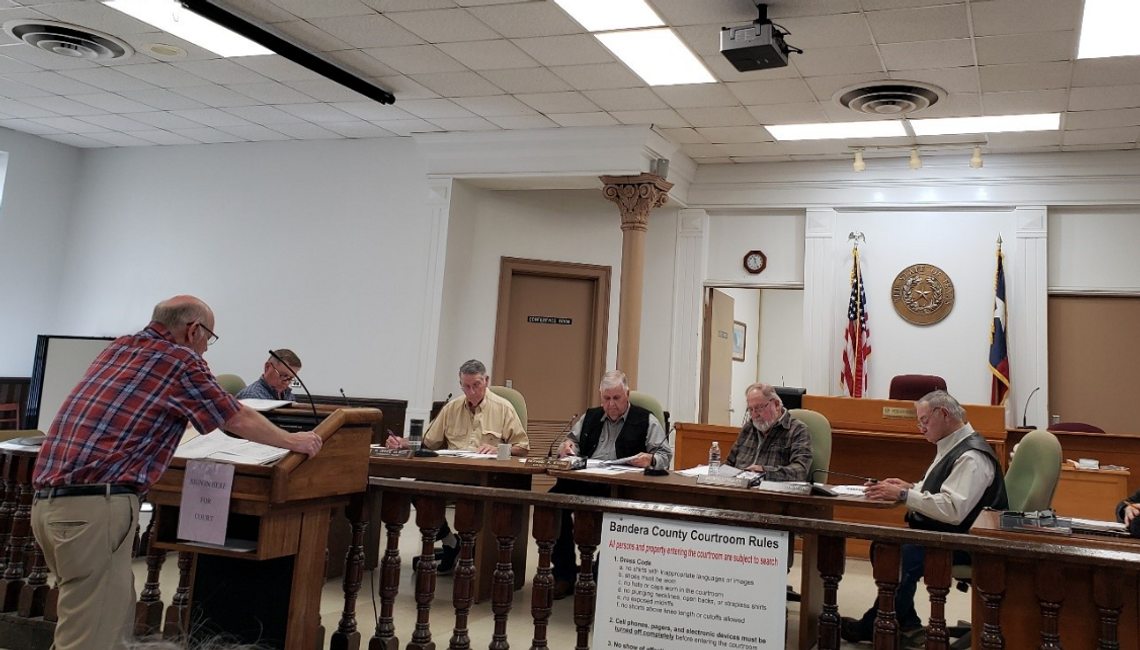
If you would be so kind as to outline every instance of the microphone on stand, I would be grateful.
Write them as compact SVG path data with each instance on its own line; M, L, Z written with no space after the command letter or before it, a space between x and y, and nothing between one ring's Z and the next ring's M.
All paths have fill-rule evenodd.
M577 420L579 414L574 414L558 435L554 439L548 449L547 458L551 458L553 456L554 450L560 443L566 439L572 429L574 424Z
M291 369L289 365L276 353L272 350L269 351L270 356L278 362L300 383L302 388L305 392L311 407L314 419L314 427L320 424L320 419L313 400L311 394L297 373Z
M1031 398L1040 390L1040 386L1033 390L1027 398L1023 411L1023 421L1022 428L1030 428L1027 424L1027 411Z
M347 407L351 408L351 404L348 399L343 388L340 388L339 391L345 403L346 407Z
M861 480L865 483L879 483L878 479L831 470L820 468L812 471L808 481L814 483L814 478L817 473L824 473L853 478Z

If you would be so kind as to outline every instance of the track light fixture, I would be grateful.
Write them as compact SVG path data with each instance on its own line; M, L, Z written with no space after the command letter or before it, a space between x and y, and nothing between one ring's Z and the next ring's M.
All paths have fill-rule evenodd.
M969 167L974 169L983 168L983 161L980 146L975 146L973 149L973 153L970 159L969 163Z
M910 169L917 170L921 168L923 164L921 159L917 148L912 148L910 152L909 165Z
M862 172L866 170L866 164L863 158L863 151L855 151L854 157L853 170L856 172Z

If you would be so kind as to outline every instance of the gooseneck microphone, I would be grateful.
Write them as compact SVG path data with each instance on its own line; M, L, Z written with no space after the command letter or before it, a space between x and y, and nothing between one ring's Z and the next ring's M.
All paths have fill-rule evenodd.
M1022 428L1029 428L1027 424L1027 411L1030 401L1035 394L1040 390L1040 386L1033 390L1027 398L1025 404L1023 411L1023 421Z
M346 406L347 407L351 408L351 404L345 393L344 389L339 387L339 391Z
M578 414L574 414L552 442L548 449L547 458L551 458L553 456L555 448L563 441L566 439L578 418Z
M814 478L817 473L824 473L862 480L865 483L879 483L878 479L857 475L820 468L817 468L810 473L809 482L814 483Z
M320 419L313 400L310 393L304 383L296 372L291 369L289 365L277 354L273 350L269 350L270 356L278 362L300 383L302 388L305 392L308 401L311 407L314 420L314 428L320 424Z

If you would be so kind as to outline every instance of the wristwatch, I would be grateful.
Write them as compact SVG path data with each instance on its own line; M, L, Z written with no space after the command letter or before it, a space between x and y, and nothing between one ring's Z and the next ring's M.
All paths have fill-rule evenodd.
M900 489L898 497L898 502L901 503L905 501L907 497L909 490L905 488Z

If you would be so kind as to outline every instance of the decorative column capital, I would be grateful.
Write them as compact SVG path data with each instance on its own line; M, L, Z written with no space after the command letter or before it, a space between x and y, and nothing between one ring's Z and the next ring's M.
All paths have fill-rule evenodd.
M654 209L662 206L667 202L669 190L674 186L657 174L644 173L634 176L601 176L600 180L604 183L603 193L605 198L617 204L621 213L622 231L635 230L646 231L649 213Z

